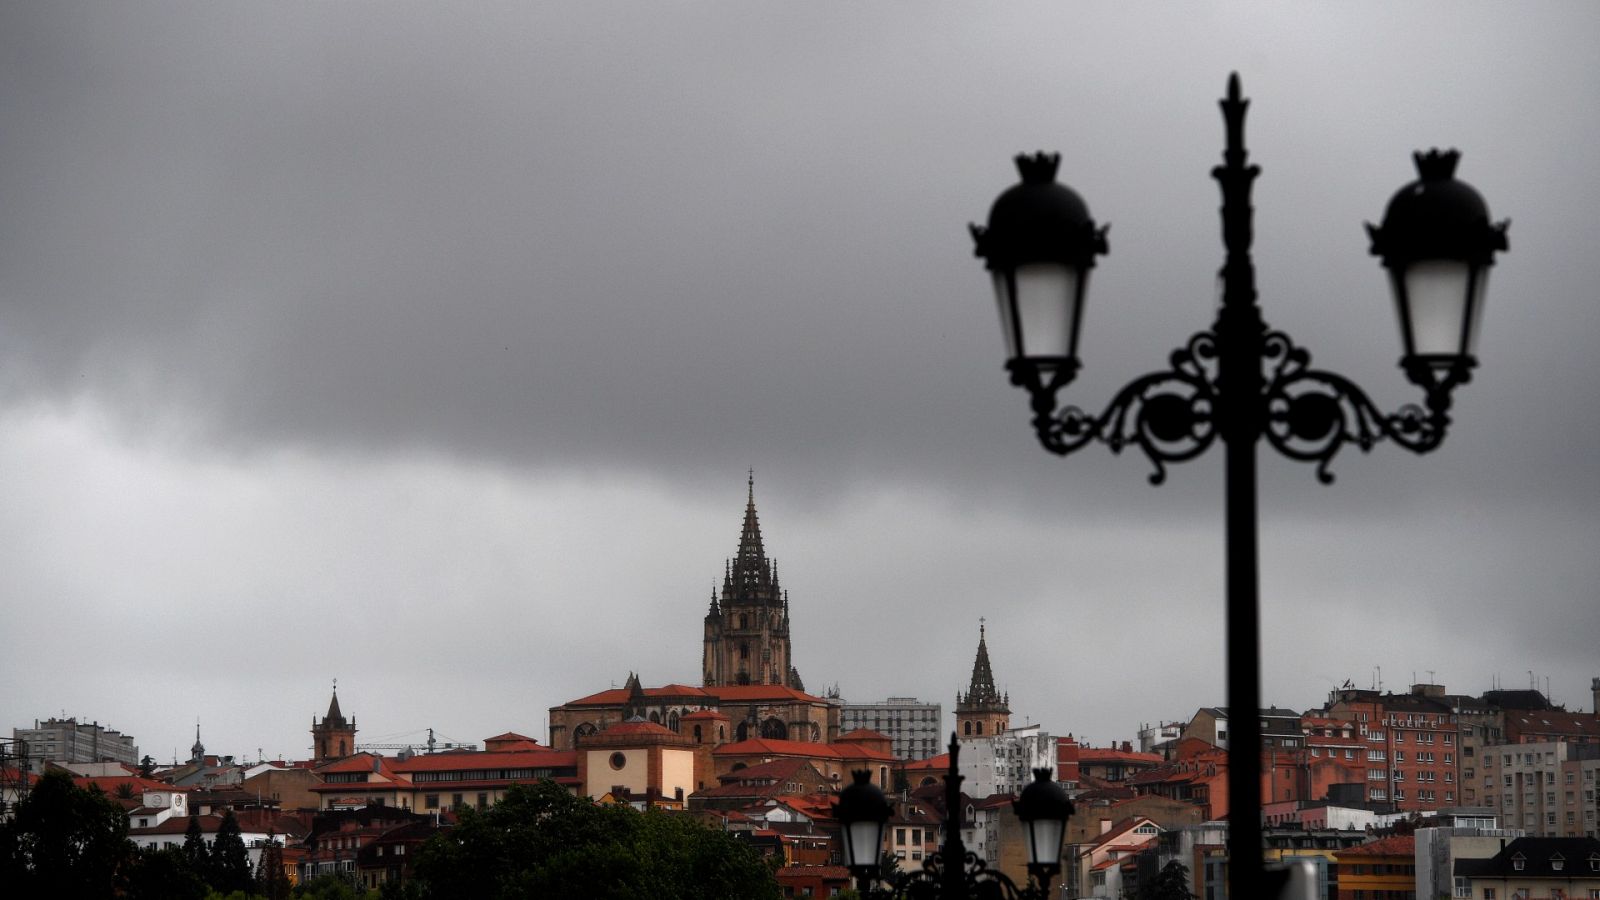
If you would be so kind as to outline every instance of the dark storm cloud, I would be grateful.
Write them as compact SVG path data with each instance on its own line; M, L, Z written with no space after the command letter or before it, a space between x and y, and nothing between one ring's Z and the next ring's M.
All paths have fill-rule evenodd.
M1381 274L1360 228L1412 174L1409 152L1435 145L1463 148L1461 172L1512 225L1510 251L1494 274L1477 379L1458 394L1456 430L1439 454L1419 460L1391 447L1341 456L1335 487L1317 485L1309 468L1263 457L1264 614L1324 669L1437 664L1478 690L1487 670L1520 673L1546 627L1506 610L1533 607L1593 637L1600 488L1595 476L1600 181L1583 155L1600 143L1599 11L1573 3L1510 14L1489 6L1206 7L1129 9L523 5L472 9L386 4L13 4L0 13L0 394L20 422L41 408L96 410L107 444L152 445L179 465L216 460L337 492L338 478L277 467L284 454L337 469L433 459L478 477L503 470L511 492L568 478L672 487L629 548L682 528L667 511L693 497L696 522L753 463L815 603L802 666L883 694L900 687L823 638L881 597L883 626L947 612L922 639L968 652L972 619L986 611L1011 617L1013 690L1035 678L1090 682L1131 651L1084 635L1150 628L1152 717L1219 700L1210 626L1220 606L1220 482L1215 461L1189 465L1153 490L1143 461L1094 449L1064 464L1032 446L1024 396L1006 386L987 288L964 229L1013 178L1011 153L1059 148L1063 173L1111 228L1112 253L1094 274L1077 402L1091 407L1210 322L1217 265L1218 95L1233 68L1253 101L1247 140L1264 172L1256 188L1259 278L1267 317L1390 407L1415 399L1394 365L1399 346ZM450 543L487 616L507 603L470 547L494 540L490 516ZM1043 691L1029 699L1045 721L1115 714ZM1362 627L1388 618L1404 628L1449 626L1449 639L1421 648ZM301 512L284 511L282 532L263 527L238 543L290 553ZM942 690L966 661L941 657L897 672ZM350 504L379 520L411 509L376 486ZM1580 641L1558 638L1567 682L1595 674ZM338 591L368 598L405 596L403 577L379 590L346 573ZM517 513L527 547L546 546L563 526ZM713 570L732 535L682 550ZM386 560L381 548L330 532L359 559ZM534 583L572 560L512 571ZM641 598L621 596L609 615L636 615ZM1267 665L1295 671L1295 654L1273 649Z

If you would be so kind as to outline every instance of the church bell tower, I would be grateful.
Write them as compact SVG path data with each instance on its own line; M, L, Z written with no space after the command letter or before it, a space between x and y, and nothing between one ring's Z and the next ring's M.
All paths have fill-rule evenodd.
M988 737L1003 733L1009 726L1009 696L996 690L986 642L985 627L980 619L980 637L968 691L964 694L958 691L955 709L958 733L961 738Z
M357 730L354 717L346 720L340 709L335 682L332 698L326 715L319 724L313 716L312 730L314 762L321 763L339 759L355 754L355 737Z
M705 686L772 684L804 690L798 674L792 666L788 598L780 586L776 564L766 558L754 497L752 471L749 476L746 508L736 557L727 561L720 593L713 587L709 609L704 621L703 673Z

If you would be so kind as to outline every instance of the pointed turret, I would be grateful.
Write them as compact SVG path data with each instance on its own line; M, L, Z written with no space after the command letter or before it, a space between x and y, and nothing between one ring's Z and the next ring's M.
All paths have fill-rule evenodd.
M986 630L984 620L980 618L980 638L967 692L963 694L958 691L956 702L957 728L961 737L991 736L1005 730L1009 724L1009 697L997 691L986 641Z
M333 689L332 696L328 710L324 718L324 723L331 723L342 726L345 720L340 709L337 693L336 684Z
M636 673L630 671L629 675L624 687L628 694L623 713L625 720L643 716L647 706L647 699L640 680Z
M191 755L190 762L197 764L204 762L205 748L201 740L200 727L199 721L197 719L196 730L196 739L191 748Z

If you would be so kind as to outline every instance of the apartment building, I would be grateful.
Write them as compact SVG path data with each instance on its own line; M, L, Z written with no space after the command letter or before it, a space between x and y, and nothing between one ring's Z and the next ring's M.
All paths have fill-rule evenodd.
M1535 837L1597 837L1600 802L1597 798L1597 784L1600 780L1600 744L1555 741L1504 745L1486 748L1478 756L1481 794L1507 827L1520 828Z

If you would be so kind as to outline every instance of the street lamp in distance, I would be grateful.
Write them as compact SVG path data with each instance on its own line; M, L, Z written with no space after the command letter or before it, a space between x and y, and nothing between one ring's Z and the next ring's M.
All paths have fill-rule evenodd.
M1005 873L989 868L984 860L967 851L960 835L962 827L958 737L952 732L945 784L944 838L940 849L924 861L922 868L899 875L885 886L880 884L880 863L884 833L893 808L866 770L853 772L853 782L841 791L832 809L841 826L844 858L862 896L874 900L964 900L986 898L997 900L1042 900L1050 896L1050 882L1060 869L1060 855L1066 822L1074 807L1047 768L1034 769L1035 778L1012 804L1022 824L1028 857L1029 885L1020 888Z

